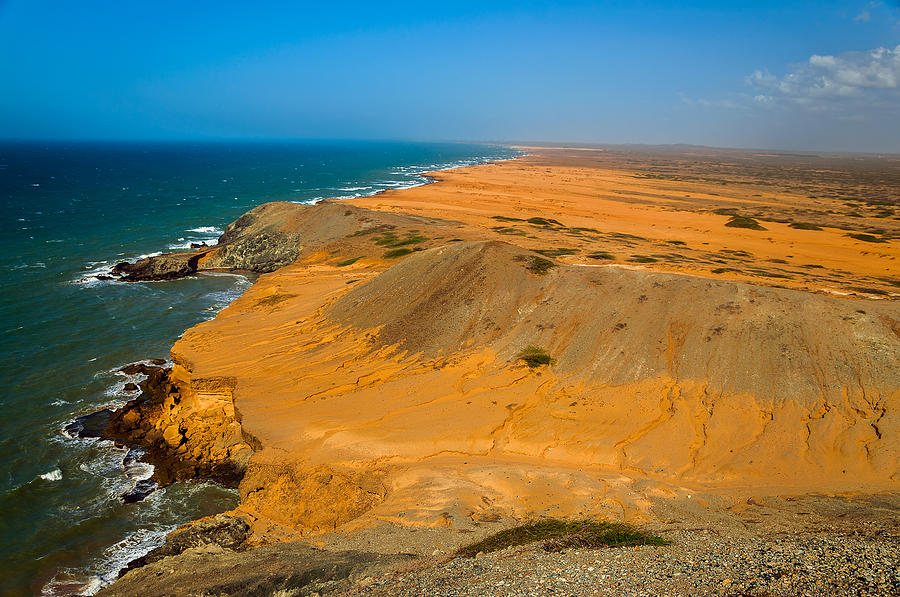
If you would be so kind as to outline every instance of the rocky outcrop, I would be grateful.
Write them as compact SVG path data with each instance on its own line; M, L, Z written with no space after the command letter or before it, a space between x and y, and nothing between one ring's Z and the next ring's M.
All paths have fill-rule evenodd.
M122 262L113 267L112 272L119 276L119 280L130 282L170 280L181 278L196 273L200 259L205 255L207 251L194 251L190 252L167 254L143 258L134 263Z
M157 597L177 595L239 595L247 597L269 597L275 595L302 595L329 594L346 590L358 582L385 572L389 568L412 560L408 555L387 555L357 551L327 551L313 548L301 543L290 543L264 546L248 551L235 551L212 543L190 548L177 555L167 557L127 573L114 584L98 592L97 597Z
M168 535L164 544L152 550L148 553L132 561L119 573L120 577L131 570L154 563L167 557L177 556L189 549L194 549L212 546L233 551L243 551L246 547L247 540L250 533L250 527L244 519L224 514L220 514L212 517L202 519L180 527Z
M303 238L291 226L298 213L311 207L290 203L267 203L252 209L227 226L214 251L204 259L203 267L207 269L214 268L237 269L262 273L269 272L293 262L303 249Z
M245 439L235 413L231 394L235 380L225 379L190 380L183 367L176 365L172 368L142 365L137 371L148 376L141 384L142 394L119 410L111 413L104 435L119 442L139 445L147 451L142 459L154 465L154 480L163 486L172 482L199 478L210 479L231 487L237 487L253 449Z

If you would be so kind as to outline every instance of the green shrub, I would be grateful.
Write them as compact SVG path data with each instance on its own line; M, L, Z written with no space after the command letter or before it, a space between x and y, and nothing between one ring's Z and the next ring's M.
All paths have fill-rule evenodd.
M363 257L359 256L341 261L336 264L337 267L343 267L348 266L353 264L357 261Z
M884 243L888 240L881 238L868 234L862 233L851 233L846 235L857 240L873 243Z
M755 219L744 216L734 215L724 226L757 230L766 230L766 228L759 224Z
M534 225L541 226L564 226L558 221L553 219L538 217L534 217L526 219L526 221Z
M530 345L519 353L519 359L523 361L531 368L536 368L542 366L555 364L556 360L551 357L543 348L534 345Z
M414 249L405 247L393 249L388 251L383 254L383 258L390 259L400 257L414 252Z
M588 254L587 257L593 259L601 259L610 260L615 258L613 254L605 251L599 251Z
M555 249L551 249L535 250L535 252L548 257L556 257L564 255L573 255L577 253L576 249L567 248L557 248Z
M589 549L642 545L666 545L670 542L661 537L647 533L627 524L588 520L568 521L556 519L547 519L528 523L502 531L482 540L459 549L455 555L463 557L473 557L479 553L489 553L516 546L539 542L543 542L542 547L545 551L559 551L570 548Z
M556 267L556 263L543 257L531 256L527 260L526 269L529 271L538 275L545 275L554 267Z
M638 255L634 255L627 261L638 263L654 263L658 261L658 259L653 257Z
M789 224L789 227L794 229L809 230L823 230L820 226L810 223L802 222L793 222Z

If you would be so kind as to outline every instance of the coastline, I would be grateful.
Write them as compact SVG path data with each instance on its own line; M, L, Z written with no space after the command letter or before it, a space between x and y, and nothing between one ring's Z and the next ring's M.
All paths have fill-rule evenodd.
M495 391L510 384L520 393L536 392L547 383L558 383L554 370L535 374L516 362L514 349L487 342L491 349L470 350L455 336L444 341L421 340L418 345L409 338L417 333L411 328L401 327L391 332L392 321L380 322L370 311L356 309L360 303L371 305L384 300L384 292L368 298L364 288L395 271L390 286L413 280L427 280L423 273L404 261L394 267L394 259L415 257L420 261L431 255L430 268L439 268L441 260L450 259L463 268L480 268L487 280L498 277L498 289L510 285L508 274L482 269L492 262L538 264L538 259L552 262L553 277L565 272L569 283L581 280L580 274L570 274L567 265L601 265L584 261L583 243L590 242L594 233L608 243L623 242L628 251L644 252L645 243L672 241L665 232L662 239L648 239L632 232L612 231L625 237L610 237L585 224L600 222L597 216L567 209L565 200L549 199L543 211L524 204L521 199L507 197L482 205L473 200L461 208L458 203L460 189L475 195L495 193L498 183L483 174L488 170L497 170L496 165L461 168L432 178L438 182L400 191L385 191L371 196L337 202L322 202L314 208L291 208L283 204L266 204L249 212L255 221L226 229L226 246L214 250L214 259L201 256L200 263L207 261L218 268L220 263L239 263L248 256L241 250L229 255L230 248L257 239L262 229L276 228L274 254L271 245L262 251L264 269L269 270L240 299L221 312L214 321L201 324L187 331L173 350L174 369L167 377L168 388L155 399L167 413L164 428L151 441L170 445L175 459L200 448L200 453L213 444L223 457L210 459L233 463L241 467L243 482L250 473L251 488L241 488L242 504L232 515L246 521L256 544L263 544L291 539L298 540L311 532L325 547L355 546L353 536L364 536L368 529L394 525L402 529L420 528L436 530L439 544L449 541L447 528L483 534L495 527L488 523L492 520L501 525L538 513L541 509L513 507L502 498L510 489L494 488L490 507L469 505L454 509L439 501L424 507L415 505L397 489L404 486L418 493L427 492L435 474L457 476L461 461L439 455L453 453L453 448L420 434L403 441L410 445L400 452L382 439L360 434L364 428L349 420L324 433L318 426L342 417L334 411L308 411L316 422L303 432L302 452L308 454L311 446L328 447L300 470L290 472L290 480L278 470L293 466L290 454L298 450L295 439L260 422L273 414L270 407L252 402L253 394L287 391L285 382L273 381L268 389L263 389L265 380L235 363L220 346L246 346L250 339L239 319L256 317L270 333L282 334L294 320L301 328L285 336L284 341L260 336L253 341L265 344L264 354L277 354L288 349L287 340L311 347L317 361L334 362L358 351L366 356L359 360L356 375L369 376L372 390L387 388L409 392L402 379L409 375L422 375L428 367L439 372L437 376L423 377L433 388L473 382L471 376L459 375L462 370L475 367L481 377L493 378L488 384ZM556 495L550 477L561 474L582 491L615 494L608 503L573 500L565 507L548 510L567 515L588 513L629 520L654 520L653 509L660 507L659 498L649 495L669 493L681 501L691 498L688 492L700 492L705 500L730 502L758 495L815 491L841 492L861 487L859 480L847 483L834 476L834 466L847 466L847 459L838 459L837 464L813 470L793 485L784 481L797 473L788 464L779 472L784 478L768 488L759 485L742 489L734 482L740 475L725 476L711 484L712 478L686 476L678 471L682 464L670 461L667 472L659 474L638 465L639 472L633 479L621 480L635 474L636 461L630 464L619 455L591 451L589 458L606 463L609 472L593 479L579 472L588 463L583 456L555 458L539 457L545 464L539 465L534 451L523 438L508 434L503 440L503 446L519 445L510 452L517 457L498 458L496 437L485 455L477 445L493 435L489 432L476 430L462 442L468 446L460 453L478 474L468 473L467 483L496 469L498 462L505 462L506 471L545 468L541 493L529 493L523 480L512 485L527 500L545 499L547 495ZM764 274L750 277L740 272L725 272L724 279L712 280L714 267L685 266L655 261L639 265L620 264L635 271L604 274L606 282L644 287L644 281L675 288L679 286L667 272L681 276L699 285L686 290L688 296L695 296L701 285L705 292L722 292L743 297L752 296L761 301L800 301L795 305L806 305L810 291L823 292L823 286L807 281L791 290L780 289L785 279L765 274L778 273L761 268ZM316 398L324 401L340 396L328 383L352 392L355 384L349 384L333 365L302 373L300 377L320 390L304 390L303 402ZM864 478L866 491L897 491L896 481L885 478L878 469L896 460L896 449L890 445L881 449L885 456L875 468L860 465L854 470ZM875 312L868 319L875 321L878 316L896 320L896 303L888 299L883 306L869 301L897 296L889 293L856 292L857 298L850 303L867 302L866 310ZM890 390L890 374L884 369L870 371L868 390L883 395L888 404L897 397ZM542 257L534 257L533 247L506 249L503 240L520 240L533 237L552 249ZM311 511L325 506L320 495L317 502L303 503L285 516L285 497L296 500L315 492L323 492L329 502L326 513ZM363 443L377 455L365 466L375 465L375 470L360 474L358 461ZM826 302L816 298L816 308L850 313L854 310L837 299ZM654 394L667 386L641 381L627 392ZM633 296L627 296L618 305L633 308L649 299L635 289ZM730 237L757 247L759 243L748 232L727 230ZM575 254L555 251L562 237L579 248ZM877 272L873 270L865 288L870 291L882 289ZM379 464L400 458L403 463L401 475ZM633 346L639 346L647 329L632 334L630 329L623 335L635 338ZM435 444L424 451L417 447L403 457L399 455L417 442ZM758 395L767 391L740 381L745 392ZM831 480L818 485L810 481L824 470ZM325 340L340 346L332 353L317 347ZM198 413L205 413L202 433L193 428ZM701 222L721 222L722 218L694 213ZM298 253L278 253L286 246L303 244ZM886 260L896 253L896 242L887 241ZM833 248L842 233L829 233L828 247ZM464 353L460 358L441 354L448 347ZM412 403L400 408L409 417L418 407ZM870 446L877 446L885 432L876 428L877 440L869 440ZM139 428L147 422L141 412L132 423ZM522 283L539 279L532 272L523 274ZM489 406L481 415L490 420L497 418ZM500 231L506 229L520 229L529 226L523 235ZM462 396L478 395L482 389L462 390ZM277 495L267 497L267 485L278 487ZM519 165L526 157L513 162L516 177L521 176ZM346 435L349 440L335 443L329 438ZM536 224L526 218L533 213L543 221ZM434 545L432 538L424 542L421 553L427 553L427 545ZM356 305L348 306L345 296L355 296ZM365 408L364 393L356 404L356 408ZM683 336L675 349L685 353ZM682 385L679 391L686 394L692 391L689 385ZM387 257L393 245L401 254ZM719 469L722 463L711 463L711 472ZM459 484L453 491L472 491ZM507 213L495 213L506 202ZM422 312L404 312L404 319ZM247 430L245 420L249 417L253 429ZM301 403L291 398L288 403L298 407ZM356 330L378 330L359 335ZM686 294L675 297L684 304ZM517 411L515 402L505 408ZM274 370L285 369L283 360ZM521 465L515 465L515 458L524 459ZM262 428L261 439L253 431ZM828 339L821 339L822 346L828 346ZM562 176L572 176L563 167ZM702 513L693 512L692 516L703 518ZM554 293L560 293L560 286L554 286ZM534 169L546 166L527 164ZM542 159L537 154L526 159ZM491 362L501 362L498 370ZM294 377L297 369L288 367ZM651 452L648 458L659 459ZM253 226L264 221L264 227ZM565 378L565 367L559 375ZM759 261L777 257L761 257ZM446 373L456 377L442 377Z
M142 471L149 467L153 474L141 474L136 480L135 487L114 498L128 503L145 499L162 487L167 487L174 479L170 471L164 479L159 479L166 469L166 463L173 459L154 459L152 454L147 454L139 441L133 441L129 438L108 436L104 439L100 433L107 424L100 422L94 423L94 428L99 425L99 429L93 429L88 436L80 437L77 428L84 419L98 416L104 416L113 411L122 412L123 407L141 396L142 390L122 391L122 387L129 383L140 382L139 375L127 375L110 386L103 394L109 398L109 403L104 405L100 411L92 410L84 411L73 419L67 420L64 427L63 435L68 443L74 439L80 442L86 442L96 450L106 450L101 446L106 443L115 444L113 460L122 460L124 469L118 475L131 480L133 469L141 468ZM44 580L35 586L35 590L49 591L53 594L80 586L79 568L60 569L53 578L43 576ZM82 277L71 282L96 284L117 283L117 280L109 275L115 260L101 262L90 262L91 269L85 273L86 277ZM210 267L196 273L201 277L208 275L239 276L250 285L258 278L261 272L253 269L234 267ZM457 161L451 161L441 168L433 168L403 167L395 178L412 176L415 180L407 189L431 183L431 179L421 175L418 171L425 172L438 171L460 167ZM114 565L127 567L128 561L141 560L147 553L137 553L128 536L126 540L122 540L119 549L132 555L123 559L120 553L111 554L115 546L109 546L108 560L119 563ZM101 581L102 585L96 584L98 578L108 579L110 573L114 575L117 569L97 568L98 563L91 563L91 577L83 589L93 593L101 586L106 585L108 581ZM164 251L152 251L138 256L125 263L131 263L157 258L164 255L183 255L192 251L183 251L188 248L171 241L166 249L181 251L174 253L168 253ZM197 243L207 244L210 239L200 237L215 232L220 234L225 231L207 225L196 229L185 230L198 238L187 239ZM200 480L209 480L220 485L224 478L209 479L203 475L190 474L182 477ZM162 544L163 536L157 541L152 541L143 549L150 550ZM151 359L124 366L128 369L140 364L151 365L151 361L160 361L160 359ZM60 475L57 467L47 473L55 482ZM175 276L168 279L146 279L141 281L166 282L170 279L178 279L182 276ZM123 375L118 366L106 373L114 376ZM193 247L202 251L213 249L215 245ZM145 464L132 462L138 455ZM474 160L480 163L494 158L490 157ZM225 483L222 487L234 486L235 482ZM370 194L376 194L382 191L375 189ZM415 168L416 172L406 172L411 168ZM216 313L210 313L209 318L215 317ZM464 165L469 165L472 160L468 160ZM219 306L216 311L220 311L224 306ZM171 367L171 361L164 366ZM100 576L96 578L93 576L95 572ZM102 440L98 445L97 440Z

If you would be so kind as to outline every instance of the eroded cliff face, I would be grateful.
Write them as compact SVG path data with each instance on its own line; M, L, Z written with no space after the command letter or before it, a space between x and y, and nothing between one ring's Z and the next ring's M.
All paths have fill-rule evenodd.
M177 363L172 368L144 367L148 380L142 384L142 395L111 415L106 435L117 440L138 444L148 451L145 459L155 465L154 477L162 486L172 482L200 478L211 479L235 488L242 477L253 450L253 438L243 433L233 402L234 379L225 377L209 378L194 378L185 366Z
M499 242L457 242L417 253L389 269L383 260L364 258L344 268L312 257L267 275L214 320L191 328L174 347L173 387L153 428L180 454L247 464L240 485L242 512L304 533L364 527L386 521L405 525L458 527L499 516L598 515L620 518L649 516L650 500L702 492L719 495L897 488L900 427L900 326L894 303L851 300L629 268L555 265L543 276L530 269L533 253ZM556 364L532 369L521 362L519 352L529 344L546 348Z

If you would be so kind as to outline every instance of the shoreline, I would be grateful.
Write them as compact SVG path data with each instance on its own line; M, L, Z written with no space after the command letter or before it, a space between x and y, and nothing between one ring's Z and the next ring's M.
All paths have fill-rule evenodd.
M335 345L347 346L346 350L358 350L364 346L361 339L357 339L355 330L379 325L377 318L360 325L358 318L363 317L357 307L351 307L342 296L366 297L366 288L395 271L394 283L418 279L424 284L426 279L421 272L415 273L413 262L417 263L427 258L432 259L430 268L439 267L438 255L449 255L440 259L456 259L464 268L473 267L473 263L464 260L473 259L478 255L490 255L490 260L511 264L521 262L534 265L542 262L538 259L551 263L553 275L549 279L564 275L572 283L580 284L583 277L568 267L578 265L603 265L578 262L578 258L567 253L535 257L515 245L510 249L504 248L500 240L518 240L515 236L500 236L497 240L490 240L502 234L487 225L492 218L494 224L510 224L509 227L521 227L520 222L529 222L518 214L515 217L499 214L507 221L490 215L499 203L488 204L485 210L475 205L475 213L471 203L455 211L446 209L450 202L458 200L453 185L470 189L471 182L487 171L496 170L497 164L482 164L477 167L465 167L451 171L451 174L434 177L441 185L424 184L401 192L389 191L354 200L325 201L298 211L282 204L265 204L248 212L256 222L266 221L267 230L274 225L278 230L274 257L279 257L278 250L295 243L297 238L305 239L303 248L285 263L273 258L269 248L264 255L266 264L279 264L254 283L238 300L217 315L216 319L186 331L173 349L174 370L169 374L175 392L167 391L161 401L179 422L177 430L169 432L169 442L176 449L193 450L192 446L209 443L209 438L201 438L190 428L196 413L233 412L224 419L225 427L230 429L215 432L217 438L229 437L224 443L219 438L213 441L226 458L232 458L229 450L235 447L235 453L240 453L245 468L249 462L251 477L242 474L242 484L249 481L254 496L251 501L246 489L242 489L241 506L233 513L250 522L251 534L264 544L276 537L299 539L310 531L314 536L330 537L325 539L325 546L333 549L342 545L353 545L353 533L361 533L366 528L384 526L384 524L439 529L441 523L434 523L434 515L440 510L440 504L429 512L416 513L411 520L401 522L395 511L408 510L410 503L400 500L399 505L387 507L391 500L397 500L397 481L391 476L400 474L390 471L377 471L375 476L360 473L337 462L352 462L358 458L354 442L338 446L333 456L336 460L329 460L328 451L313 457L320 462L309 471L291 473L292 479L298 479L300 474L308 476L303 485L291 486L282 474L273 472L280 467L296 466L274 452L273 449L289 454L290 441L294 441L264 422L271 407L253 400L248 391L260 392L267 379L281 392L286 386L276 385L282 383L253 373L253 370L237 366L221 353L221 349L213 348L224 342L224 346L238 346L239 341L246 346L246 330L242 328L241 317L255 318L274 331L289 325L289 322L303 323L301 328L310 328L299 337L314 347L326 337ZM785 290L752 283L769 280L711 279L690 271L680 271L669 264L648 263L646 269L626 270L632 266L626 263L611 264L625 268L581 268L583 270L622 270L603 274L610 283L636 284L639 288L647 281L676 288L683 284L706 284L706 292L736 292L745 296L754 296L765 304L767 301L809 301L815 295L801 289ZM430 340L422 339L426 343L417 348L414 345L399 351L395 339L409 343L408 334L417 334L412 328L398 328L396 338L385 337L373 354L375 360L359 359L360 374L372 376L376 384L399 383L392 380L395 371L408 371L418 376L430 367L439 372L443 369L452 374L455 366L452 359L437 357L435 360L428 356L433 349L428 344ZM674 492L678 500L691 499L689 493L698 490L704 500L715 501L722 498L716 496L719 492L703 488L698 479L693 481L681 480L673 472L677 466L655 479L648 470L636 475L629 467L615 461L605 463L611 473L618 468L619 475L633 475L658 492ZM332 500L331 508L337 510L319 521L318 514L297 513L300 518L279 519L278 508L285 506L283 497L273 502L265 501L267 483L280 484L282 494L292 496L291 499L306 495L306 492L326 491L327 499ZM418 456L399 457L401 462L406 462L404 475L419 476L411 487L417 487L417 482L427 489L429 470L453 470L457 474L459 465L452 457L445 466L435 460L421 460L417 465ZM625 517L652 518L652 508L640 504L641 499L647 500L647 496L641 496L644 490L636 490L626 482L620 489L625 493L615 498L623 503ZM532 375L536 383L540 381L541 374L534 375L520 365L505 363L493 373L501 387L504 383L521 383L516 378L531 379ZM783 479L770 488L777 495L777 492L836 490L838 486L854 487L854 486L833 482L813 487L812 477L802 477L795 488L790 489ZM553 244L561 234L572 238L580 236L568 234L569 226L542 223L527 231ZM872 469L864 475L867 480L862 484L856 483L855 487L865 487L867 492L884 489L897 491L896 483L882 478ZM231 231L230 242L224 244L233 247L247 242L261 232L252 222ZM495 346L493 349L501 354L475 353L462 357L460 363L478 362L478 369L504 354L510 358L509 348ZM815 299L816 308L830 308L842 313L846 308L841 299ZM882 301L882 307L875 304L866 307L886 317L897 315L893 301ZM528 510L517 512L502 505L498 511L503 513L496 520L509 521L527 515ZM300 378L314 379L317 374L334 377L334 383L340 385L341 379L334 371L316 373L303 371ZM740 495L734 480L722 480L724 495ZM462 514L449 509L450 527L463 526ZM325 317L328 321L342 321L339 331L331 331L329 322L326 326L321 305L328 305ZM326 400L338 397L326 387L316 392L311 387L314 396L323 396ZM514 171L521 169L523 160L540 159L539 155L515 158L510 166L515 165ZM402 251L398 256L409 259L392 268L396 257L389 255L391 246L396 245L395 251ZM636 289L631 309L649 299ZM526 273L524 280L543 284L542 274ZM542 457L548 472L556 466L559 472L566 467L555 465L553 459ZM561 369L555 374L556 369L548 370L548 382L557 383L555 379L567 370ZM330 524L337 528L346 525L347 531L321 535ZM484 511L473 518L477 522L481 515L495 516L494 509L476 508L476 512ZM516 470L513 458L507 457L496 461L505 463L507 470ZM277 341L268 349L273 355L285 350ZM226 259L231 248L220 247L217 259ZM589 483L588 478L579 473L571 478L577 483ZM328 480L323 487L309 480L327 476ZM630 326L621 330L629 330L620 334L640 334L634 337L639 339L645 332L632 332ZM204 338L216 329L214 345ZM638 391L651 393L657 391L652 384ZM482 524L477 532L482 533L496 527ZM374 444L376 451L394 449L382 446L377 440ZM542 213L543 218L553 216L573 226L554 213ZM433 381L427 383L440 387L450 381ZM461 453L470 454L469 459L475 462L477 450ZM341 430L339 425L334 432L336 437L349 433ZM627 239L629 243L647 243L646 239ZM316 359L332 359L327 350ZM683 394L692 392L689 383L680 390ZM616 510L601 508L594 513L607 512L607 516ZM484 416L495 417L489 404ZM685 282L673 281L673 274L685 278ZM871 302L863 297L855 298L854 303ZM751 285L743 290L735 290L746 281ZM395 324L390 323L377 334L383 334ZM534 457L528 456L525 461L535 467ZM414 358L423 359L424 370L416 363ZM389 462L399 456L385 452ZM535 328L548 338L547 328ZM575 458L572 470L579 469L579 460ZM760 485L752 485L756 490L753 495L760 495ZM646 503L661 507L656 498ZM508 281L498 281L499 287L508 287ZM340 309L349 309L345 315L336 316ZM510 435L504 442L521 441ZM554 210L560 209L563 204L551 203ZM531 381L522 388L527 396ZM213 429L212 419L205 424L207 429ZM872 372L875 380L885 372ZM444 195L446 199L435 201L435 195ZM305 433L320 434L314 427ZM160 430L163 437L171 426L170 422L165 430ZM269 338L259 338L258 342L271 342ZM613 483L613 475L603 482ZM257 359L253 352L246 359ZM233 425L240 429L236 437ZM330 410L326 417L336 417ZM787 475L787 468L777 474ZM528 499L537 499L537 495L529 495ZM461 239L449 238L452 235L461 236ZM608 459L608 456L600 455L600 460ZM422 438L414 441L435 441ZM367 488L361 494L358 489L361 487ZM289 366L283 361L278 367ZM409 360L409 355L421 355ZM834 470L832 465L827 465L827 470ZM534 168L531 164L525 164L526 168ZM884 431L877 436L880 441ZM527 451L527 446L517 449ZM371 345L372 334L367 342ZM248 434L253 441L247 442ZM584 214L576 217L586 219ZM250 448L250 453L241 444ZM373 515L365 513L379 511ZM485 193L494 192L489 188ZM553 223L556 219L545 220ZM748 485L756 482L748 480ZM370 299L357 298L357 301ZM515 413L515 404L511 406ZM322 445L320 441L313 445ZM891 400L889 391L886 395ZM692 516L699 516L695 511ZM490 277L492 273L483 274Z
M158 485L160 473L166 469L166 459L170 460L172 456L154 459L138 442L126 438L104 435L95 431L90 435L83 436L74 428L84 420L121 411L129 405L146 397L140 392L136 395L120 394L114 401L98 410L94 409L84 412L68 421L60 431L65 438L111 441L117 449L128 450L123 456L126 460L135 448L144 451L137 459L154 468L154 473L147 479L153 482L153 486L145 486L139 481L135 488L120 496L126 503L143 500L159 489L168 486L172 481L168 480ZM262 273L251 269L222 267L205 269L192 274L196 276L217 275L239 276L249 283L248 289ZM173 255L181 255L212 250L217 245L209 245L191 250L177 249L170 253L165 249L140 255L126 262L132 264L140 261ZM451 165L435 169L429 169L413 175L423 181L403 189L420 187L435 182L427 174L431 172L440 172L462 167L471 167L472 163L471 164ZM122 569L109 571L112 575L123 573L131 565L143 559L158 545L148 551L139 553L132 550L127 562L121 559ZM106 270L102 270L76 281L76 282L105 281L117 281L114 279L106 280ZM170 361L164 365L156 362L162 359L143 359L124 366L125 370L135 365L172 366ZM190 480L214 483L221 486L234 488L235 483L221 485L220 481L204 475L191 476ZM326 201L340 201L344 199L327 198L299 204L304 205L320 203ZM479 159L478 164L494 162L496 158ZM166 282L170 279L140 280L144 282ZM390 189L387 188L373 191L369 196L376 195ZM91 594L109 583L104 583L91 589ZM116 266L112 262L107 269L111 269ZM121 474L127 476L127 470L123 470ZM139 385L146 386L146 380ZM202 232L197 229L190 232Z

